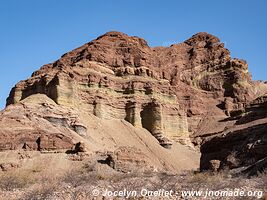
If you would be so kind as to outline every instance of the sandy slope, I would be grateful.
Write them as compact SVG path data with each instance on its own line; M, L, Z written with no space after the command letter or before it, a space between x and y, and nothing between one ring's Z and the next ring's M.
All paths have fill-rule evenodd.
M199 165L200 154L189 147L176 143L173 144L171 149L164 149L159 143L146 129L134 127L129 123L124 120L114 119L101 119L82 110L78 110L74 108L68 108L58 105L45 95L37 94L27 98L20 103L14 105L8 106L5 110L1 112L0 123L2 128L1 133L10 135L10 140L14 142L18 151L22 148L20 141L32 140L27 144L34 146L36 140L40 133L47 135L51 134L55 136L47 140L47 145L56 140L55 145L60 144L58 133L71 139L73 144L83 141L89 154L93 155L97 152L112 152L121 147L132 147L142 153L146 159L154 168L154 170L159 170L163 169L169 171L177 172L183 170L190 170L197 169ZM79 123L86 127L86 135L81 135L75 131L67 124L66 119L69 120L79 121ZM54 121L47 120L47 116L52 117ZM8 122L9 126L5 128L4 123ZM38 133L29 135L29 131L34 132ZM61 143L67 147L71 144Z

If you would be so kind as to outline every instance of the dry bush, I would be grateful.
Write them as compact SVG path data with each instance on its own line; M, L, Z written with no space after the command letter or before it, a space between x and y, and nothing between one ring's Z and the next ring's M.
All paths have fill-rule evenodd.
M105 177L100 174L102 173L91 172L89 173L80 168L81 169L72 169L66 172L60 179L61 181L71 185L71 186L76 187L80 186L84 184L91 185L91 184L94 185L100 180L101 180Z
M243 181L247 179L244 175L240 175L236 177L232 177L232 175L226 170L227 171L213 172L201 172L189 173L186 177L184 181L186 184L192 188L197 189L206 188L216 190L218 190L226 188L236 188L240 187L244 184Z
M60 179L61 174L58 170L54 170L52 163L50 163L50 161L49 157L46 158L40 161L36 160L34 160L30 162L24 163L23 167L11 170L11 171L0 172L0 191L11 191L15 189L25 189L30 187L36 184L44 185L49 184L56 182ZM46 191L45 187L41 190Z
M196 183L202 184L204 183L208 184L212 184L225 180L227 178L227 174L226 174L223 172L215 173L207 172L204 172L200 173L195 173L190 176L189 177L188 182L193 184Z
M52 196L54 192L56 189L56 185L54 184L49 184L45 183L47 184L41 184L37 186L37 187L32 190L31 190L24 195L25 196L19 199L20 200L45 200Z
M77 187L85 182L86 182L85 176L83 176L83 172L79 170L75 169L74 169L67 171L61 178L62 181L73 186L73 187Z
M3 190L11 191L11 190L23 188L27 187L32 184L36 182L36 180L34 176L25 172L18 170L20 171L13 171L1 173L0 178L0 189Z
M0 173L0 189L12 191L14 189L22 189L26 194L19 200L30 200L59 199L56 195L62 195L61 197L66 199L88 199L87 196L90 197L90 192L93 187L106 188L113 190L120 190L124 188L131 191L135 190L139 191L144 188L154 191L161 189L178 191L187 190L200 190L204 189L215 190L239 188L249 185L249 189L256 190L263 189L267 190L267 174L266 172L254 177L249 178L244 175L240 175L235 177L230 176L230 171L222 171L217 173L205 172L184 172L180 174L173 174L160 172L144 171L143 173L139 172L123 173L117 172L105 165L95 165L91 164L75 165L67 168L66 166L61 167L63 163L56 163L60 167L55 166L55 162L48 157L41 163L32 162L25 169L17 169L11 172Z

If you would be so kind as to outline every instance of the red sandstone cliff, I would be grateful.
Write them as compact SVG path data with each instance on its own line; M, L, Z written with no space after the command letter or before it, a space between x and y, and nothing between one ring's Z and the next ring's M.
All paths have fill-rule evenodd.
M94 143L94 139L90 134L91 129L88 125L88 116L93 115L102 120L118 119L127 121L135 127L147 129L158 141L163 147L170 148L172 144L178 143L201 146L202 156L202 168L206 169L210 160L219 160L227 166L226 157L231 154L236 143L232 141L231 130L237 128L237 143L242 142L238 135L247 134L239 128L240 120L250 128L252 121L258 125L257 117L248 122L244 118L252 114L248 110L255 108L258 116L258 110L267 108L254 106L267 91L267 83L252 81L246 61L231 57L229 50L225 48L218 38L208 33L198 33L182 43L174 44L169 47L149 47L144 39L117 32L109 32L74 50L63 55L60 59L53 63L45 65L28 79L20 82L13 88L7 100L7 108L1 113L0 120L0 146L2 150L25 148L35 150L69 149L78 141L83 140L87 143ZM45 95L51 104L44 102L38 98L38 106L33 106L34 102L27 105L23 101L29 102L29 98L39 93ZM260 132L256 139L263 141L266 149L266 142L263 138L264 134ZM228 153L222 153L215 148L226 148ZM254 161L264 158L266 154L258 156L258 153ZM266 121L262 121L261 125L266 131ZM100 146L105 143L99 141L95 144ZM219 134L220 139L212 139ZM240 118L234 118L237 112ZM246 137L251 139L250 132ZM243 116L238 113L243 110ZM228 146L223 147L226 141Z

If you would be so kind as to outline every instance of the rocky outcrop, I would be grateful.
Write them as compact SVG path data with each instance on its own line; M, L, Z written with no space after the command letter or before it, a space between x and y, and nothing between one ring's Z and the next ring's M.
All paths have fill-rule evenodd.
M267 100L266 96L261 96L250 103L246 105L244 109L231 112L231 117L225 120L234 121L234 125L227 128L224 131L216 133L210 137L206 137L201 148L201 169L204 170L208 169L208 162L212 160L220 160L220 169L227 168L232 169L247 166L252 166L259 161L267 158L267 139L266 135L267 127ZM255 168L253 173L255 175Z
M52 100L43 94L36 94L30 96L18 103L8 106L0 115L0 124L1 128L0 133L0 149L4 154L10 150L19 150L23 152L32 151L39 151L43 154L50 153L67 153L67 158L72 161L82 161L87 158L91 158L99 152L111 152L114 158L118 164L116 170L120 171L127 166L134 170L138 170L138 161L123 159L117 159L117 150L123 147L128 149L126 153L137 158L139 151L143 159L142 162L148 163L155 168L165 171L176 171L197 168L199 161L199 154L196 152L180 145L174 144L171 149L166 149L162 147L152 134L145 129L135 127L125 120L111 119L101 119L85 111L74 108L65 107L57 104ZM178 160L173 159L177 156L184 160L188 160L188 163L182 163ZM81 134L81 130L73 127L79 127L87 134Z
M136 37L131 37L125 34L117 32L110 32L64 55L54 63L46 65L34 73L30 79L20 82L13 88L7 101L7 105L13 104L20 101L33 94L40 93L45 94L52 99L59 105L71 107L77 107L104 119L114 118L127 120L136 127L143 127L150 131L157 138L164 138L165 143L171 144L171 140L188 143L189 135L193 133L198 134L199 124L205 115L215 116L222 115L221 110L215 106L220 103L224 103L226 96L230 99L233 108L242 107L242 103L254 97L253 83L247 71L247 65L245 61L230 58L230 53L224 46L217 37L206 33L199 33L182 43L173 45L165 48L161 47L151 48L143 39ZM229 106L221 109L228 112ZM159 139L164 146L164 141Z
M152 171L156 168L149 161L149 159L141 150L134 147L129 147L124 146L117 148L114 152L110 152L106 154L106 159L104 160L99 160L98 162L106 164L112 168L117 171L126 173L135 171L145 171L147 170Z
M91 149L95 147L90 131L95 131L92 127L88 130L88 119L92 119L91 114L99 120L119 120L123 123L128 122L136 128L143 128L149 131L152 136L157 139L158 143L169 150L178 142L190 146L194 145L201 146L202 157L201 162L202 169L210 168L210 160L217 160L220 165L238 166L244 161L237 161L230 152L248 151L243 146L239 144L241 140L253 140L253 147L256 140L263 141L262 136L265 127L264 123L258 125L258 118L266 118L263 111L260 115L258 105L265 101L263 96L267 91L267 83L252 81L246 61L230 57L230 53L216 36L202 32L179 44L174 44L169 47L149 47L144 39L117 32L109 32L72 51L65 54L57 61L43 66L28 79L20 82L12 89L7 100L7 107L0 115L0 128L1 150L22 148L36 150L72 149L73 145L85 140L85 146L90 148L86 142L92 141ZM31 102L31 98L37 94L42 96L38 99L44 99L50 103L37 103ZM111 136L105 135L99 143L103 145L105 140ZM221 144L225 151L220 152L216 151ZM118 139L113 141L112 145L117 145ZM257 159L261 159L263 155L256 155ZM254 113L257 113L256 120ZM216 171L218 167L216 163Z
M4 112L1 112L0 123L1 128L0 133L0 150L14 150L18 149L48 151L61 150L65 150L69 149L74 145L75 139L74 134L78 140L82 130L76 128L81 127L86 130L85 126L81 124L80 120L77 113L74 113L67 109L59 106L45 95L37 94L38 95L33 95L16 104L7 107Z

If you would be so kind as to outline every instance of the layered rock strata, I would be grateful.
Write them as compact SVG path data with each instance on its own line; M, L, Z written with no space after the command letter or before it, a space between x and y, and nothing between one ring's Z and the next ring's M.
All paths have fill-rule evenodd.
M7 100L7 108L1 113L0 122L1 127L5 127L5 131L1 131L1 141L6 141L1 146L1 150L22 148L38 150L45 149L69 149L83 138L88 137L87 117L93 115L100 120L125 120L135 127L147 129L158 141L162 146L170 149L172 144L179 142L183 144L201 146L202 156L202 168L205 169L207 164L212 160L218 160L223 163L226 154L218 158L211 155L217 143L228 149L237 145L228 146L224 143L234 144L232 136L226 132L231 127L237 127L238 136L235 142L240 142L240 135L245 134L237 123L245 123L248 119L243 115L238 121L234 117L244 110L259 110L257 105L267 91L267 83L252 81L251 76L248 72L248 64L244 60L231 58L229 50L225 48L218 38L210 34L202 32L179 44L174 44L169 47L149 47L144 39L117 32L109 32L72 51L65 54L57 61L43 66L28 79L20 82L12 89ZM25 105L23 101L37 94L42 94L58 109L63 109L60 114L49 113L49 105L33 107L29 104ZM209 142L212 136L222 134L230 136L215 142ZM27 131L23 128L23 124L33 124ZM11 129L8 124L14 124L15 129ZM39 123L47 125L40 128ZM36 121L40 115L42 121ZM72 113L75 109L76 118ZM123 134L125 130L118 130ZM260 155L257 159L263 158Z

